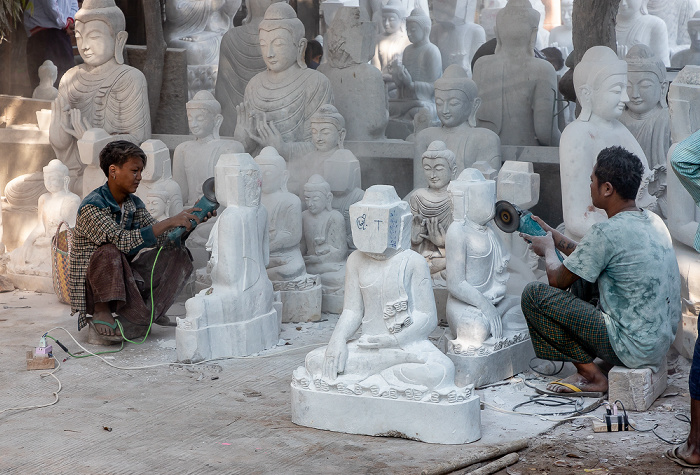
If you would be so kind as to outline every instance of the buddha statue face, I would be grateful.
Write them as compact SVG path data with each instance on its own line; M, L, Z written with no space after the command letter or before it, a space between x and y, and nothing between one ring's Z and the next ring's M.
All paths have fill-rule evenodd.
M646 14L646 7L649 0L621 0L619 6L618 11L618 15L623 19L628 19L633 18L640 14Z
M399 31L402 22L397 13L391 12L385 12L382 16L382 23L386 34L389 35L393 34Z
M117 43L117 39L110 26L106 22L99 20L92 20L85 23L77 21L75 25L75 37L79 53L85 64L91 67L99 66L106 63L114 57Z
M220 126L220 120L217 120L219 116L215 112L205 108L187 108L187 116L189 128L191 132L196 138L201 139L212 135L218 122Z
M285 179L286 171L277 165L270 163L259 163L262 174L262 194L268 194L273 193L281 190Z
M333 123L325 121L312 121L311 125L312 141L317 150L321 152L327 152L339 147L345 135L345 129L338 130L338 128Z
M467 121L473 108L473 100L466 95L463 91L455 89L445 90L435 89L435 101L438 118L445 127L455 127Z
M700 21L695 20L688 22L688 31L690 39L691 47L690 49L694 51L700 51Z
M629 100L627 93L627 63L619 59L613 50L605 46L595 46L588 49L574 71L574 84L577 96L581 105L581 112L577 120L588 122L593 114L604 120L610 121L618 118L624 109L624 103Z
M607 77L601 81L599 86L595 88L590 98L590 109L592 113L605 120L611 121L620 117L629 98L627 94L627 74L614 74Z
M149 194L146 201L146 209L153 217L157 218L165 215L166 209L166 202L161 196L157 195L153 195Z
M67 175L58 170L53 170L49 172L44 172L44 185L48 192L52 194L57 193L64 190Z
M424 172L429 184L429 188L437 190L442 190L448 185L453 175L453 171L448 160L445 158L432 158L424 157L422 160Z
M415 21L407 21L406 27L406 31L408 38L410 42L415 44L423 42L427 38L429 34L429 29L425 28Z
M259 39L261 49L264 60L269 71L278 72L286 70L297 62L299 48L291 34L288 30L282 28L278 28L270 31L260 30Z
M322 191L305 191L304 196L305 202L308 209L312 215L317 215L329 207L329 204L332 200L332 193L325 193Z
M562 0L561 5L561 19L562 25L568 28L572 28L572 18L573 4L573 0Z
M660 101L663 89L661 83L655 73L648 71L629 71L627 77L627 85L626 90L629 100L626 104L631 111L638 114L643 114L655 108Z
M464 170L456 180L451 181L448 187L448 191L453 205L453 212L455 220L461 221L467 219L479 225L484 225L490 221L495 216L495 207L496 185L495 180L485 180L480 171L472 168L469 168Z

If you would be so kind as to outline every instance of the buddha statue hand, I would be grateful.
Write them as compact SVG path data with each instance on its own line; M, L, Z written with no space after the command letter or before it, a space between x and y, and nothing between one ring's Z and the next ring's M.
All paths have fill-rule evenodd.
M398 347L398 343L396 339L393 335L363 335L358 339L357 344L359 348L371 349L392 348Z
M261 146L271 146L275 148L282 157L286 156L285 149L285 143L282 135L273 123L266 120L266 113L263 111L257 113L255 117L257 130L259 139L256 139Z
M82 118L80 109L71 109L69 105L63 97L59 94L52 103L52 120L58 121L61 131L79 140L92 125L87 120Z
M392 76L393 80L396 84L412 90L414 87L411 75L410 74L403 64L396 64L392 71Z
M336 379L337 375L344 372L348 356L347 342L332 338L331 339L325 351L322 374L323 378L332 380Z
M236 106L237 121L234 133L234 139L242 143L247 151L255 148L256 144L262 143L262 139L255 134L256 127L254 114L253 113L254 109L249 105L242 103Z
M423 236L427 235L427 220L422 218L420 215L415 215L412 220L411 242L416 245L421 243L425 239Z
M445 248L445 238L446 230L444 226L440 224L438 218L435 217L424 220L427 233L423 233L419 235L420 238L429 240L439 248Z
M492 304L487 300L485 298L479 308L483 314L490 328L490 332L492 336L496 339L501 339L503 334L502 329L502 320L500 314L493 304Z

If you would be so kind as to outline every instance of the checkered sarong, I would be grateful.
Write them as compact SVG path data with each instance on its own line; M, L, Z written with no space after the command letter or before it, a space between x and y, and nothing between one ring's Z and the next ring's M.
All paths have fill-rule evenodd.
M530 282L522 292L521 306L526 319L537 358L549 360L582 363L592 363L596 356L613 365L622 365L611 346L602 312L594 306L571 293L540 282Z

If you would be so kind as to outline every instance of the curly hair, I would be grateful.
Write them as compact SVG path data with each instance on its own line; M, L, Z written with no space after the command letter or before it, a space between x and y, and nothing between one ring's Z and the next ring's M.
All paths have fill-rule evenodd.
M632 200L636 198L642 179L644 172L644 168L640 159L634 154L619 146L614 146L603 149L598 155L596 164L594 169L594 173L598 180L598 184L609 182L617 193L625 200Z
M137 157L142 160L145 168L147 160L146 154L140 147L133 143L125 140L118 140L107 144L100 152L99 157L100 167L106 176L109 177L109 169L110 165L121 167L132 157Z

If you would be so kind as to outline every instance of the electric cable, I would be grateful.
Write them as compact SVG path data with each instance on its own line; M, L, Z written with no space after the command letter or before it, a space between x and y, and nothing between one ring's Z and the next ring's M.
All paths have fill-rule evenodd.
M9 411L26 410L47 407L54 405L59 401L59 394L62 389L62 385L59 379L53 374L59 370L61 366L60 361L56 360L58 365L56 368L49 372L42 372L40 375L41 378L46 378L44 377L50 376L55 379L58 385L58 389L51 394L54 396L54 401L46 404L8 408L0 410L0 414Z
M673 441L668 440L658 434L655 430L659 427L659 423L655 423L654 426L649 429L639 429L629 422L624 404L620 400L616 400L614 403L615 405L619 403L622 409L624 416L625 420L627 420L629 425L634 431L641 432L651 432L658 438L664 442L671 445L676 445L681 444L687 441L687 435L683 440L677 439ZM678 420L682 422L691 423L690 419L684 414L680 414L676 413L674 417Z

